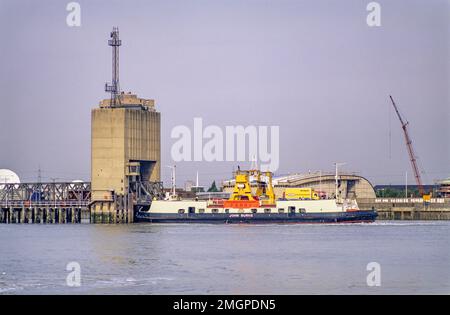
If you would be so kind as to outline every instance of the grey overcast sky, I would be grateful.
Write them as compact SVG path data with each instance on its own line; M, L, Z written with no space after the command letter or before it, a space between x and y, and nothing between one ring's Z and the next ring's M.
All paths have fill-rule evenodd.
M81 6L81 27L67 27L66 21L68 1L0 0L0 167L16 171L23 181L36 181L39 165L44 179L90 179L90 112L105 95L104 82L111 80L111 50L106 41L113 26L119 26L123 44L120 53L120 80L122 89L156 101L157 108L162 114L162 162L163 180L169 184L169 169L164 166L172 163L170 149L175 140L170 138L171 129L178 125L193 126L193 117L202 117L204 125L276 125L280 126L280 167L277 174L315 170L332 170L334 161L346 162L344 170L358 172L376 184L403 183L406 170L412 183L412 172L399 123L387 95L392 94L409 123L414 146L428 183L450 176L450 101L449 96L450 2L445 0L381 0L381 27L369 27L366 22L368 1L355 0L335 1L236 0L78 1ZM234 162L183 162L178 164L178 184L195 177L197 169L203 185L230 177Z

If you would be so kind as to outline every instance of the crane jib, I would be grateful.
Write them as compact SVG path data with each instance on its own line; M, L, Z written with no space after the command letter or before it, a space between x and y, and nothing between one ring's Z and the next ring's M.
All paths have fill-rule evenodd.
M406 123L405 123L399 112L398 108L391 95L390 94L390 98L397 115L400 121L403 130L408 152L416 181L420 195L424 195L424 190L419 170L416 161L417 160L412 146L412 141L410 138L408 131L407 126L409 123L407 120Z

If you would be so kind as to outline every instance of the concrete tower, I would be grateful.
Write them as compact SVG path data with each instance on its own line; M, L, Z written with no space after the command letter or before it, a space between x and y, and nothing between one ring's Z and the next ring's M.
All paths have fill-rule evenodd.
M111 93L111 98L102 100L97 108L93 109L91 115L91 180L92 186L91 223L128 223L133 222L134 212L138 198L141 194L141 186L145 192L148 184L160 181L160 145L160 113L156 111L154 100L138 98L135 94L119 92L118 63L118 47L121 43L118 34L118 29L114 27L109 45L113 47L113 76L112 85L105 85L105 90Z

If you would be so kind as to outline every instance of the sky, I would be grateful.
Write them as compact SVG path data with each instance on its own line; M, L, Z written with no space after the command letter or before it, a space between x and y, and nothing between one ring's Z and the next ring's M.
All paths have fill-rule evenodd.
M242 0L78 1L81 9L81 27L69 27L66 22L68 1L49 1L0 0L0 93L0 167L14 170L24 182L36 181L39 168L43 180L90 180L90 114L101 99L109 97L104 91L104 83L111 80L111 48L106 44L112 27L119 26L122 43L120 50L120 82L122 90L135 92L139 97L155 99L157 109L162 115L162 178L167 186L170 182L171 148L175 142L170 133L176 126L185 125L192 129L195 117L202 117L204 126L280 126L280 165L275 175L321 170L332 171L334 162L345 162L343 170L360 174L375 184L403 184L407 173L412 185L413 175L400 124L388 99L391 93L406 118L425 184L450 176L450 98L449 94L450 52L450 0L393 0L377 1L381 7L380 26L369 27L366 21L368 1L357 0L335 1ZM202 162L177 162L177 179L180 186L199 172L200 184L209 186L212 180L220 181L230 178L233 168L250 166L250 162Z

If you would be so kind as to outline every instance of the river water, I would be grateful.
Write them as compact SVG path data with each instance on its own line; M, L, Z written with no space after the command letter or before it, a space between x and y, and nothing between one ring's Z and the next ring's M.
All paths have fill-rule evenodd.
M372 224L315 225L213 225L191 224L77 225L0 224L0 294L419 294L450 293L450 221L380 221ZM67 286L66 278L74 279L72 271L65 268L71 261L80 265L80 287ZM371 262L379 263L380 271L376 278L372 277L373 269L367 271L367 265ZM366 281L370 273L369 279L380 279L380 286L369 286Z

